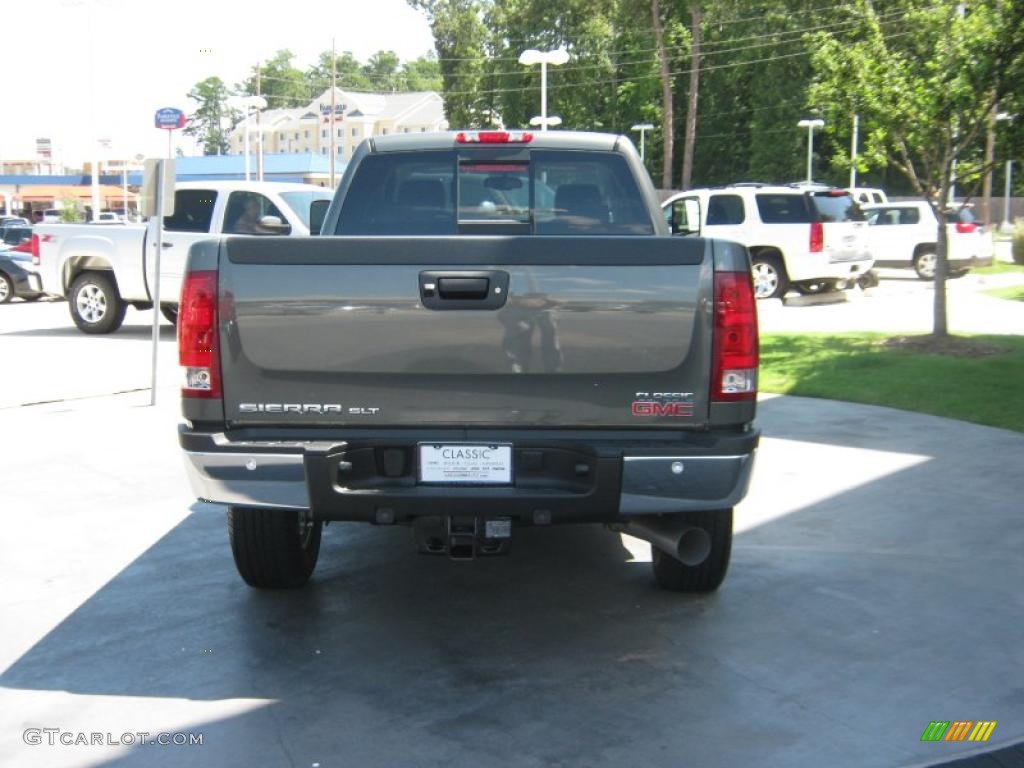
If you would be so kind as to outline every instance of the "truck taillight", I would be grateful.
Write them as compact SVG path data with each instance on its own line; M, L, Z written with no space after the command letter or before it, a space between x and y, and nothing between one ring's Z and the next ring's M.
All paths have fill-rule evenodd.
M744 272L716 272L714 282L714 318L712 401L732 401L755 400L757 391L757 376L759 361L759 342L756 303L750 275Z
M456 134L455 139L456 143L463 144L469 143L492 144L517 143L528 143L532 141L533 133L525 131L463 131Z
M32 258L32 264L36 266L40 265L41 262L40 257L40 237L36 234L32 234L31 237L30 251Z
M221 384L218 334L217 271L197 271L186 274L183 282L178 315L179 362L183 373L182 395L186 397L205 398L216 398L221 396Z
M814 222L810 224L810 235L809 244L810 252L815 253L824 251L824 231L822 222Z

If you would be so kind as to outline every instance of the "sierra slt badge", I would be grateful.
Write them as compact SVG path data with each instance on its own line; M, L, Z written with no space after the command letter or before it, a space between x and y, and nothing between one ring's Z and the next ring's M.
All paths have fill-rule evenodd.
M342 404L330 403L240 403L239 407L240 413L286 413L324 415L333 414L362 415L377 415L381 409L377 407L353 407L343 408Z
M636 399L631 405L631 414L635 417L655 417L659 416L680 417L690 417L694 416L693 393L685 392L635 392Z

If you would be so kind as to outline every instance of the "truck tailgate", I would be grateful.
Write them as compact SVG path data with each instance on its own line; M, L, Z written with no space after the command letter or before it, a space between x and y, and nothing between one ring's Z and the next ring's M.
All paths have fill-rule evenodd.
M463 236L443 237L228 238L221 244L219 261L220 347L226 419L230 425L442 427L463 426L632 427L694 428L707 424L713 289L713 241L689 238L617 237Z

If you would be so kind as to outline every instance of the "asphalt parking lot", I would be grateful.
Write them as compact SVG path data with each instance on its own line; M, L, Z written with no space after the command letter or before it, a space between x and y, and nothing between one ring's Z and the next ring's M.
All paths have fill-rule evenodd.
M84 337L73 329L62 303L0 306L0 354L7 372L0 400L4 525L0 546L0 765L450 766L906 766L933 765L971 752L972 744L919 741L930 720L997 720L988 749L1024 740L1024 649L1021 638L1024 530L1020 516L1024 435L869 406L777 397L762 400L759 421L765 433L751 494L739 508L732 572L715 596L685 597L657 592L650 578L647 545L592 527L519 532L509 557L465 563L415 556L407 531L335 524L326 529L320 565L309 589L291 593L255 593L236 578L219 507L192 503L175 441L177 375L171 326L163 325L157 408L149 408L149 314L130 311L125 329L112 337ZM763 330L840 330L855 322L900 331L927 330L929 290L917 281L885 280L881 288L838 305L761 308ZM966 331L983 316L984 332L1024 332L1017 305L979 294L976 276L951 283L951 328ZM26 728L90 734L202 734L203 745L28 745Z

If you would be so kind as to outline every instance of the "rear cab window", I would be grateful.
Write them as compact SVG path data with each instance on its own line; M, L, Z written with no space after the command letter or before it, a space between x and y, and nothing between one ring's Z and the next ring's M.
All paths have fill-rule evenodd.
M343 235L449 235L461 233L488 233L556 235L654 235L654 227L639 188L623 157L611 152L520 150L514 152L489 150L431 150L427 151L383 153L364 158L346 195L335 234Z
M811 207L804 194L797 192L791 193L759 193L755 195L755 199L761 221L767 224L795 224L812 223L818 220L815 212Z
M836 222L846 222L865 221L865 217L859 206L848 193L834 191L808 192L809 197L818 213L821 222L825 223Z

